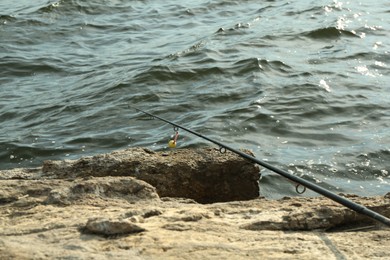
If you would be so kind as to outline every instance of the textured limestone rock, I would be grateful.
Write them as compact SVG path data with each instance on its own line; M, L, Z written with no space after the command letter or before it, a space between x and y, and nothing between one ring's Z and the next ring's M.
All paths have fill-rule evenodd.
M259 196L259 188L258 181L260 176L258 166L230 152L222 154L216 149L211 148L195 149L181 149L164 152L154 152L150 150L141 148L134 148L121 151L116 151L112 153L82 158L78 160L50 161L45 162L42 168L43 175L52 178L65 178L115 176L131 176L147 182L154 186L161 197L174 197L191 198L201 203L205 203L252 199Z
M6 204L11 203L22 206L23 203L28 204L37 203L41 203L63 205L69 205L73 203L83 203L83 200L124 200L131 203L143 200L159 200L159 197L154 187L144 181L138 180L132 177L115 177L117 178L105 177L95 178L91 177L90 179L83 179L79 178L72 181L58 179L38 180L4 180L0 181L0 204Z
M25 203L27 198L19 198L24 203L8 203L0 207L0 259L163 259L344 259L389 259L390 229L363 219L351 218L350 210L340 210L340 205L325 198L293 198L278 200L268 200L261 198L255 200L206 204L200 204L187 199L140 200L134 203L129 203L125 200L103 200L98 196L88 200L74 200L67 206L47 204L43 202ZM387 216L390 203L389 196L379 196L372 198L350 198ZM321 218L343 220L339 222L326 221L327 227L321 223Z
M135 224L128 220L122 219L115 219L97 218L93 218L88 220L83 231L84 232L96 234L105 236L120 235L135 233L143 232L145 229Z
M170 189L189 190L189 195L196 191L204 192L203 188L192 189L174 178L180 176L192 176L189 183L198 181L201 187L209 179L205 177L207 171L217 175L219 170L224 169L234 178L239 170L230 171L236 166L223 161L230 156L218 154L207 160L215 151L187 153L177 150L171 153L153 153L148 150L136 149L72 161L48 162L41 168L27 170L19 169L0 172L0 259L286 259L390 259L390 234L389 229L326 198L321 197L309 198L284 198L280 200L268 200L264 198L249 200L201 204L190 198L159 197L154 187L144 181L128 176L135 169L137 174L164 181ZM353 196L346 197L390 218L390 194L369 198ZM253 169L253 165L240 161L241 169ZM196 172L191 172L189 165L201 172L201 180L197 180ZM238 176L254 180L258 173L249 176L244 174ZM146 160L145 154L152 154L156 160ZM216 169L208 165L205 170L201 167L209 161ZM168 181L175 180L176 187ZM130 168L132 161L136 168Z
M258 166L230 152L220 153L218 149L209 148L195 149L180 149L163 152L154 152L148 149L140 148L132 148L127 150L117 151L111 153L81 158L77 160L46 161L41 168L27 169L17 169L0 171L0 179L8 182L0 192L0 203L6 203L18 200L18 197L27 195L35 197L39 195L48 196L47 203L52 204L67 204L78 198L82 192L84 196L101 195L106 197L113 193L117 193L129 200L131 198L124 193L135 194L137 188L134 179L128 182L124 178L132 177L146 182L155 187L160 197L176 197L192 199L201 203L206 203L253 199L259 197L259 186L258 182L260 175ZM104 179L110 177L123 177L123 178ZM97 177L93 180L79 180ZM71 188L69 182L73 182Z
M293 198L287 197L280 201L280 207L271 219L268 217L264 219L260 218L240 226L243 229L256 231L263 230L288 230L292 231L317 230L330 230L342 228L347 228L355 226L365 226L376 225L376 222L364 215L351 210L325 198ZM373 203L372 198L365 202L362 198L355 195L341 195L353 200L360 200L363 205L367 204L368 208L384 216L390 216L390 193ZM308 202L311 202L311 207L306 207Z
M154 187L143 181L130 177L116 177L118 178L103 177L99 178L92 178L88 180L76 180L68 187L63 186L52 190L45 201L48 204L69 204L73 201L97 198L113 198L122 199L132 203L141 200L145 200L160 199Z

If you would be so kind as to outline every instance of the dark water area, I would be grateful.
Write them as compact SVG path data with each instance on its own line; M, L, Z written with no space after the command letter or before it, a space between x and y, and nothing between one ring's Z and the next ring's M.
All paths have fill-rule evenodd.
M364 195L381 195L390 191L390 8L389 1L364 2L318 1L181 1L67 0L53 1L1 0L0 6L0 169L20 167L34 167L49 159L73 159L129 147L142 146L157 150L165 150L173 128L157 120L151 120L130 108L128 104L135 105L237 148L251 149L256 157L334 191ZM265 169L261 182L262 192L272 197L296 194L294 185ZM177 147L197 147L210 144L203 140L181 131Z

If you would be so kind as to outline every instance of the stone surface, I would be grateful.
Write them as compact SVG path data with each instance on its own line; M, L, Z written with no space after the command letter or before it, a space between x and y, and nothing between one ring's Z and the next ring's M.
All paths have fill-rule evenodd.
M324 198L293 198L275 201L262 198L252 200L207 204L200 204L193 201L180 199L146 200L130 203L125 199L108 200L97 197L91 200L75 200L70 205L48 204L25 197L0 206L0 259L132 259L327 259L390 259L390 230L365 219L348 218L352 215L348 210L341 210L339 205ZM390 204L389 197L358 198L352 196L353 200L387 214ZM319 221L323 217L343 220L332 222L327 220L325 225ZM291 219L301 219L291 223ZM25 202L16 203L21 200Z
M129 202L136 202L142 200L159 200L159 197L154 187L144 181L138 180L132 177L102 177L98 178L92 177L88 179L83 179L79 178L72 181L59 179L35 180L4 180L0 181L0 205L10 203L21 203L22 201L39 203L63 205L68 205L78 203L82 203L83 200L125 200Z
M161 197L153 186L141 180L121 174L112 177L114 168L104 174L98 168L91 170L86 174L80 174L75 166L75 162L47 162L43 168L31 170L21 169L0 172L0 259L327 259L390 259L390 229L323 197L305 198L284 198L280 200L270 200L263 198L248 200L201 204L188 196L183 198ZM352 200L390 218L390 193L385 196L369 197L346 196ZM181 171L180 164L173 164L170 172ZM76 161L82 165L87 165L80 160ZM69 167L74 167L72 172Z
M129 220L123 219L115 219L97 218L93 218L88 220L85 226L81 231L85 233L89 233L106 236L121 235L143 232L145 229L133 223Z
M220 153L218 149L209 148L193 149L179 149L162 152L156 152L142 148L129 149L91 157L85 157L78 160L46 161L41 168L36 169L4 171L1 178L35 179L42 178L63 178L68 179L109 176L131 176L144 181L156 187L159 196L190 198L202 203L219 202L237 200L249 200L259 196L259 186L258 182L260 175L258 166L230 152Z

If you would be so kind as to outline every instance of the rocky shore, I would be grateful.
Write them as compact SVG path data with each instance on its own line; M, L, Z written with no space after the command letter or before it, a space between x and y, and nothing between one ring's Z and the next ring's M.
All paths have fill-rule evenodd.
M0 259L228 259L390 259L390 229L325 198L286 197L280 200L270 200L260 197L258 184L260 169L255 165L229 152L222 154L213 148L191 149L181 149L164 152L156 152L140 147L71 161L47 161L40 167L32 169L16 169L0 171ZM390 218L390 193L384 196L372 197L360 197L346 194L350 199Z

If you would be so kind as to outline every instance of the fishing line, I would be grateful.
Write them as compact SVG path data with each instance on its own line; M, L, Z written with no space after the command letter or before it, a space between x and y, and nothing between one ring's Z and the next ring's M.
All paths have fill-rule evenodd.
M128 106L151 117L172 125L176 130L181 129L192 134L219 146L221 152L228 150L236 154L276 173L298 184L298 186L303 186L336 202L356 212L367 216L390 227L390 219L378 213L348 199L326 189L311 182L297 176L291 174L284 170L278 168L266 162L260 160L241 151L231 147L216 140L210 138L201 134L190 129L168 120L161 117L138 108L133 106L129 104Z
M168 146L170 148L176 148L178 136L179 136L178 128L176 127L174 127L175 134L171 136L170 141L169 139Z

